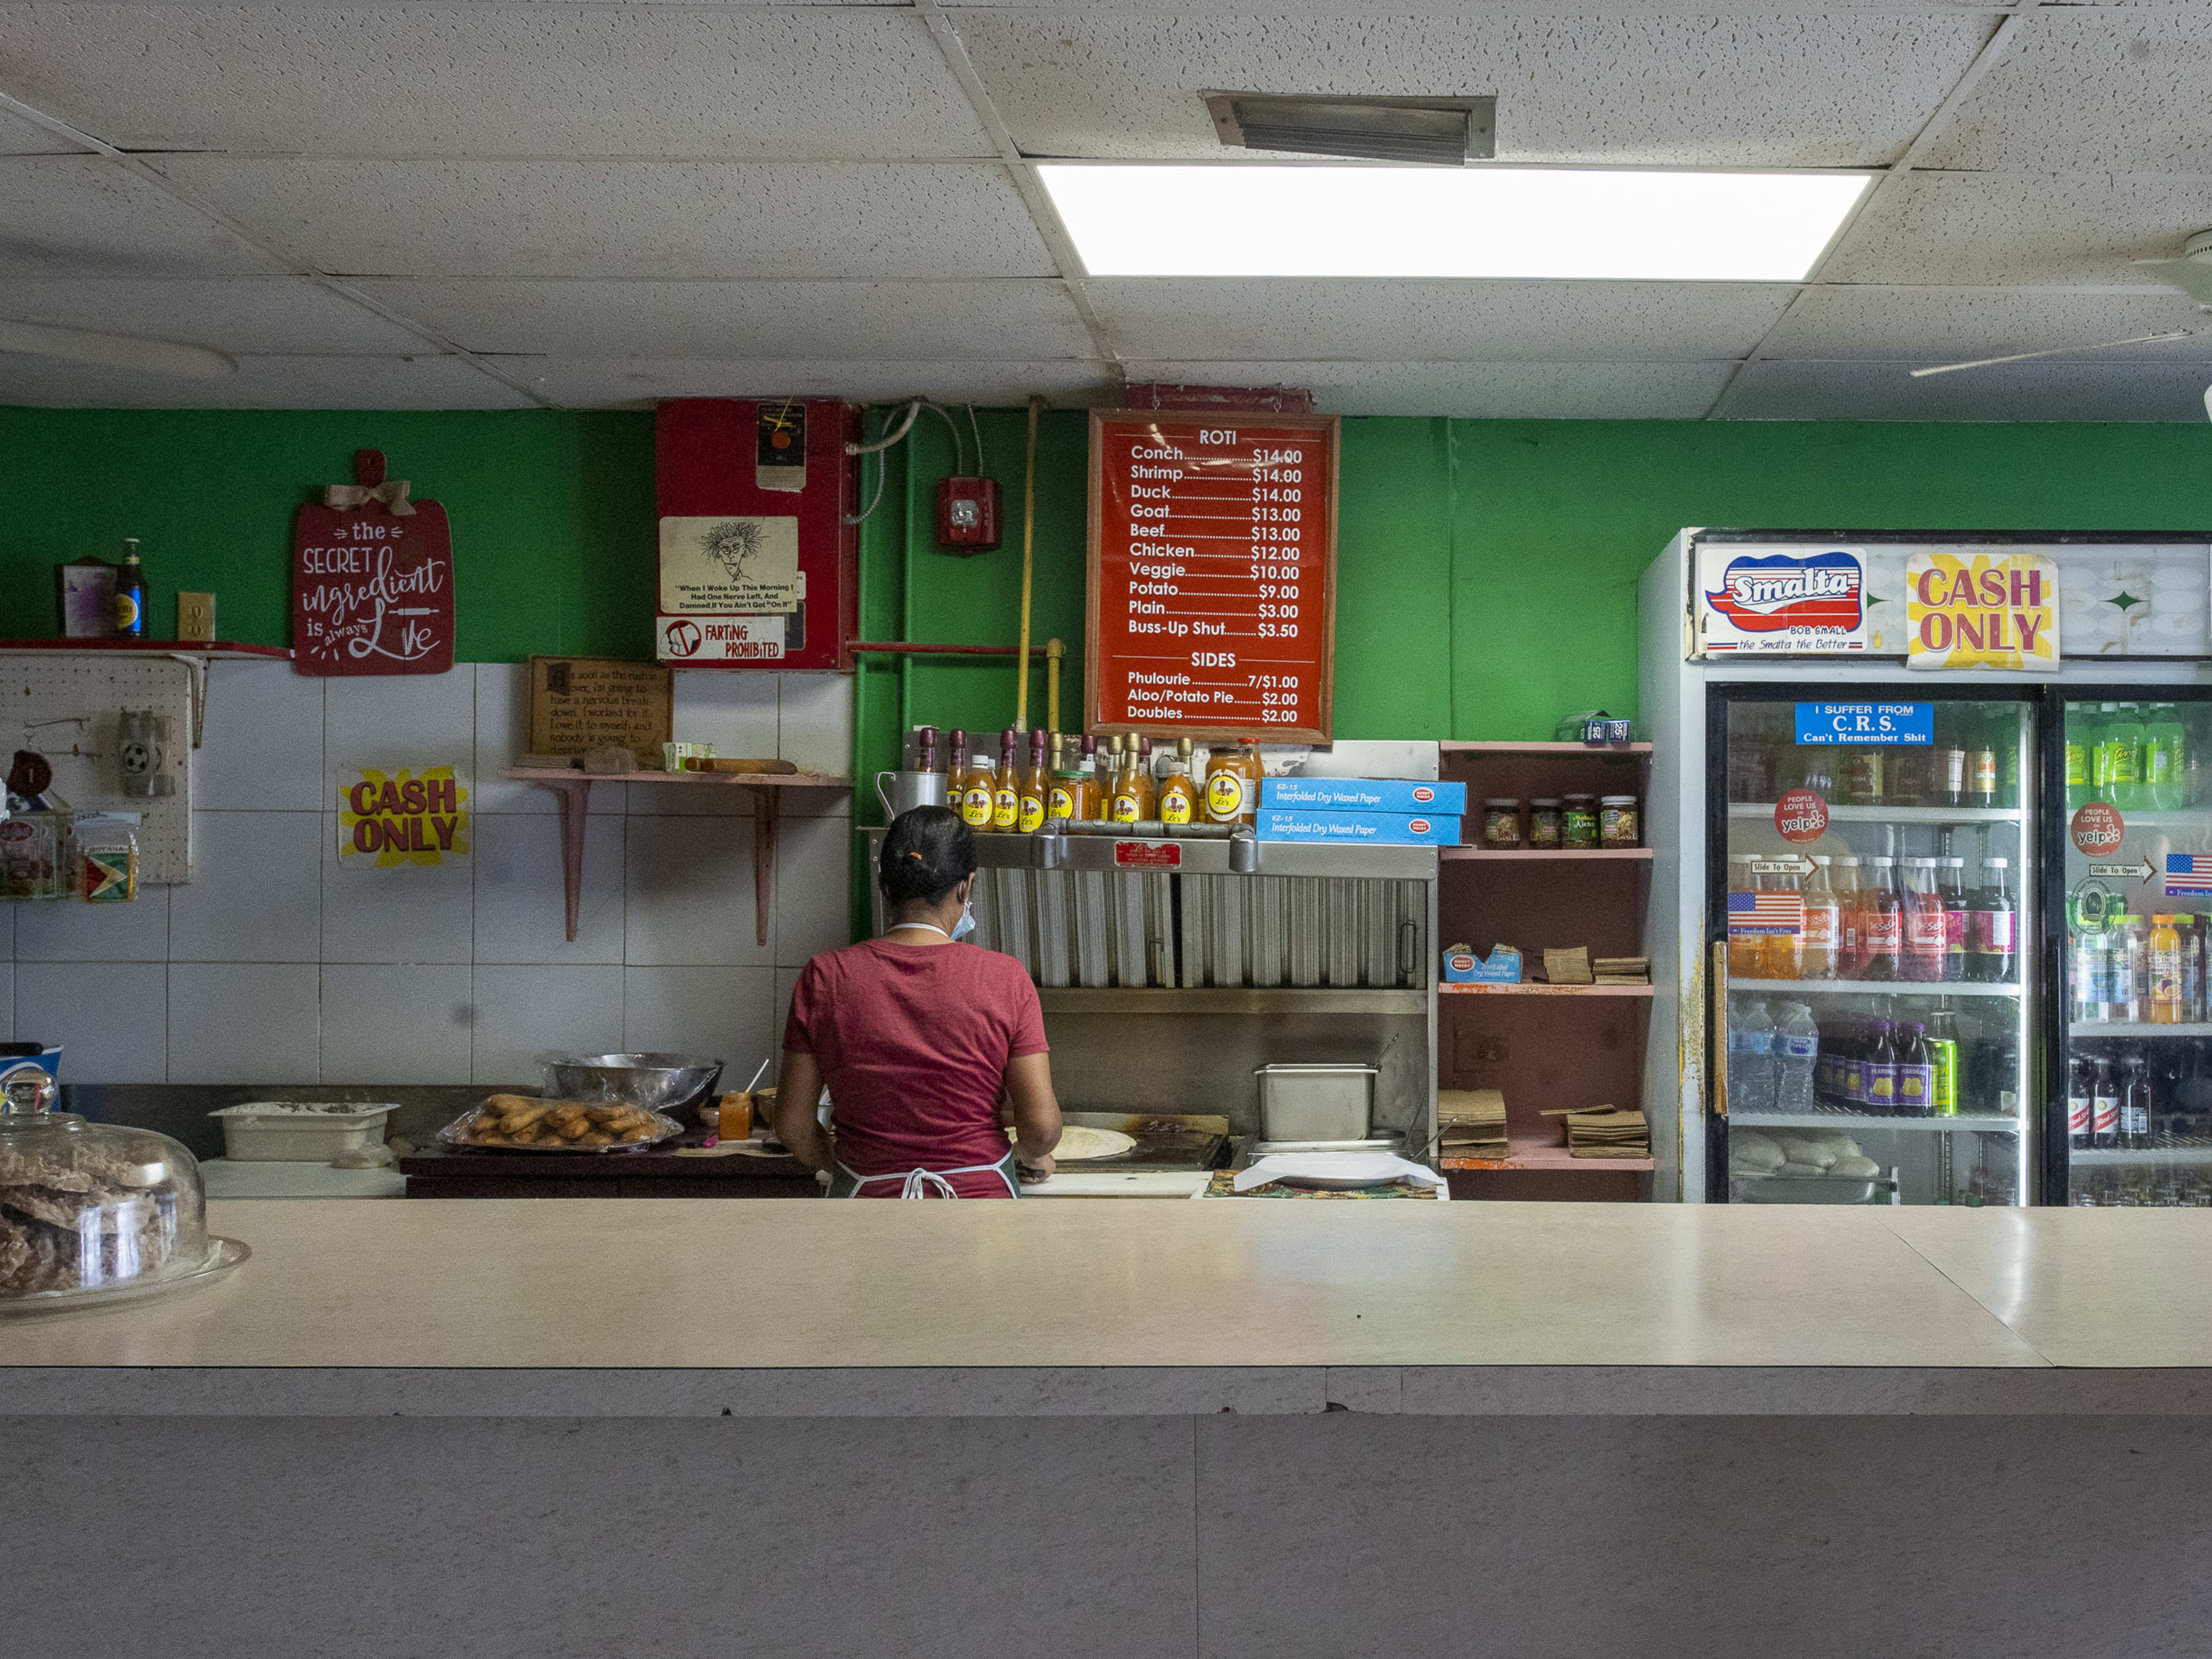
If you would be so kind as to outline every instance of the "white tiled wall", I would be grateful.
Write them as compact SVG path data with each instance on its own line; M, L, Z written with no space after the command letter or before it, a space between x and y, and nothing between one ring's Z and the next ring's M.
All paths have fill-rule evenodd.
M204 744L195 754L194 882L144 890L137 904L0 903L0 1036L63 1042L64 1079L79 1082L534 1084L533 1055L548 1048L707 1051L747 1075L775 1044L799 966L847 940L852 802L844 793L792 791L782 798L770 943L755 939L751 792L698 786L593 787L578 939L565 940L557 804L550 793L496 776L524 744L527 670L517 665L461 665L446 676L315 680L280 664L222 663L212 667ZM726 754L779 755L810 769L842 775L851 766L851 681L837 676L747 672L676 676L676 732ZM453 765L471 793L471 855L439 866L379 869L336 856L337 777L360 767Z

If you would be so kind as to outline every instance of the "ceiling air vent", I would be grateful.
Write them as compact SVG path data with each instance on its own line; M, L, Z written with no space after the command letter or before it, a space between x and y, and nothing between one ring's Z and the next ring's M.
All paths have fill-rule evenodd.
M1395 98L1212 92L1202 94L1224 146L1364 160L1451 166L1495 156L1494 96Z

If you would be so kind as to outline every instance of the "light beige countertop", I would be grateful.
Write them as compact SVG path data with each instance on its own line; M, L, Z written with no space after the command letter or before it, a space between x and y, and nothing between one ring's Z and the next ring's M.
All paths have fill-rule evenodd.
M0 1321L0 1412L354 1415L1029 1414L1352 1410L1481 1414L2211 1410L2212 1342L2212 1223L2185 1211L1941 1211L1607 1205L1121 1202L1091 1205L531 1200L347 1205L274 1200L211 1203L210 1230L249 1243L253 1258L218 1283L109 1310Z

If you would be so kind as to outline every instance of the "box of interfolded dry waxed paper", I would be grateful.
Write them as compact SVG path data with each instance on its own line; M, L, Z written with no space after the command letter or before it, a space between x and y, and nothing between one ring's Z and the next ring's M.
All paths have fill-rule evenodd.
M1310 811L1464 815L1467 786L1462 782L1410 780L1285 776L1262 779L1260 804L1262 808L1305 809Z
M1255 830L1259 840L1347 844L1389 845L1458 844L1462 820L1455 815L1437 817L1379 812L1320 811L1305 809L1262 807L1257 811Z

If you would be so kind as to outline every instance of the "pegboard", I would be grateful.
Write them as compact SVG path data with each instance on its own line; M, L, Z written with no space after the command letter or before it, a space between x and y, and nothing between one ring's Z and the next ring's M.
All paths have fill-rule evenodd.
M119 660L90 653L53 657L0 656L0 770L6 756L23 748L46 755L53 769L52 793L73 810L137 813L141 883L179 884L191 880L191 812L189 754L194 740L195 686L193 665L179 659ZM117 729L124 708L151 708L170 720L170 742L161 769L174 780L174 793L151 798L122 793Z

